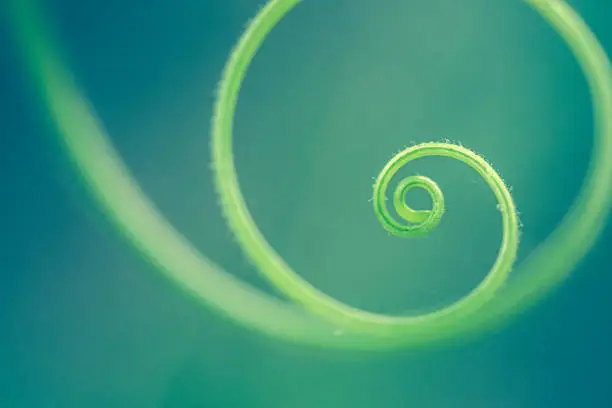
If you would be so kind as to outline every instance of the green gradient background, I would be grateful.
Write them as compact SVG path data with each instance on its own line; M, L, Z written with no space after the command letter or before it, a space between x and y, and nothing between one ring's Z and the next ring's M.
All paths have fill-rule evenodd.
M339 299L373 311L395 313L429 310L458 298L478 282L495 259L502 227L493 196L477 175L457 162L432 157L401 172L425 174L438 182L446 194L448 211L439 227L426 238L408 240L389 236L379 225L369 203L373 178L395 152L408 143L445 139L458 140L486 157L510 184L524 224L519 261L549 233L564 215L584 178L591 145L591 107L585 81L569 52L543 20L519 0L311 1L299 5L271 35L252 66L241 95L235 131L237 163L246 198L258 223L276 249L312 283ZM458 348L421 354L397 353L379 356L313 351L268 341L228 324L185 297L119 241L76 182L37 103L6 31L0 31L0 75L1 181L5 194L0 201L0 327L0 408L63 408L396 407L469 408L612 407L612 322L608 300L612 282L611 227L569 281L547 301L502 332ZM261 0L152 0L148 2L47 0L72 58L71 64L126 161L163 212L212 259L245 280L266 288L240 253L222 219L214 194L209 163L208 132L215 87L230 50ZM573 4L612 54L612 6L601 0L572 0ZM414 194L412 204L427 207L425 196Z

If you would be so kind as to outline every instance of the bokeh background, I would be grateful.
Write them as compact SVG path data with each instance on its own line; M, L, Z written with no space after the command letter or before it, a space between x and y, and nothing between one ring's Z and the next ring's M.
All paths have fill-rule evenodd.
M445 139L458 140L487 157L511 186L524 223L520 260L542 242L565 215L585 175L592 142L591 106L584 78L565 45L537 14L519 0L383 0L304 1L275 29L256 58L245 81L236 118L235 140L238 170L248 204L271 244L304 276L326 292L353 305L380 312L399 313L426 311L456 299L478 283L495 259L502 229L493 196L476 174L456 162L431 158L410 166L402 174L421 173L436 179L445 193L449 210L440 226L426 238L407 240L389 236L378 224L369 201L373 178L394 153L409 143ZM612 224L564 287L502 331L458 347L419 354L401 352L375 356L314 351L267 340L219 319L166 282L116 236L77 183L42 112L7 29L0 30L0 135L0 179L3 189L0 207L0 408L195 408L264 407L268 408L387 407L475 408L612 407L612 321L610 310ZM206 254L233 274L262 288L267 287L245 260L224 223L214 195L210 168L208 132L215 88L228 53L263 0L88 0L47 0L45 4L59 29L74 71L131 170L165 215ZM571 0L607 48L612 53L612 4L603 0ZM413 206L426 208L428 197L417 192L410 195Z

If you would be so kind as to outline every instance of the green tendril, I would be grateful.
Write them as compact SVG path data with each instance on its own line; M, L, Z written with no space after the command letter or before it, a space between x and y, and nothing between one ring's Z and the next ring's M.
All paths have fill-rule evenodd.
M268 243L251 216L239 186L232 149L232 125L240 88L251 60L270 31L301 0L270 0L250 24L227 63L219 89L212 125L212 154L215 183L223 212L243 251L263 275L295 303L282 302L239 281L204 256L163 217L138 186L95 117L89 104L63 63L56 43L35 0L10 0L10 20L36 83L68 155L97 202L133 248L188 294L233 321L269 336L312 346L367 350L428 346L491 330L539 301L566 278L595 243L602 230L612 205L612 118L612 69L603 48L582 20L564 0L526 0L564 39L582 67L590 87L594 105L595 141L586 181L568 214L546 240L520 265L523 273L507 282L516 258L519 228L514 202L503 180L484 159L468 149L451 143L424 143L405 149L384 166L374 185L373 202L374 211L384 229L397 236L414 237L426 234L438 225L445 211L444 195L436 183L425 176L411 176L400 181L393 192L393 207L400 220L395 219L387 207L387 188L398 169L418 158L436 156L459 160L477 172L487 183L496 197L502 218L503 236L497 258L485 279L465 297L442 309L419 316L393 316L376 314L354 308L326 295L301 278ZM425 189L433 203L430 210L414 210L406 202L406 193L413 188Z

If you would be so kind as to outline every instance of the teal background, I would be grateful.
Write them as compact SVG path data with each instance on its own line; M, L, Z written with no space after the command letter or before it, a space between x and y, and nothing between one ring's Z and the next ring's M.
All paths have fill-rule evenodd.
M235 137L237 169L249 207L269 241L297 271L322 290L355 306L386 313L424 312L459 298L482 279L495 258L501 235L500 217L492 194L474 172L448 159L428 159L410 166L401 174L422 173L436 180L446 195L448 211L439 227L426 238L408 240L389 236L378 224L369 201L373 180L388 159L406 144L449 138L484 154L511 186L524 223L519 262L549 234L566 213L586 173L592 141L592 110L584 78L565 45L537 14L520 1L304 0L273 32L254 61L244 85L236 119ZM504 408L612 406L612 323L609 304L612 232L609 225L595 248L559 291L502 331L462 346L418 354L402 352L374 356L315 351L263 339L219 318L181 294L119 240L76 181L41 110L6 28L0 28L0 127L1 131L0 180L5 194L0 201L0 407L31 408L360 407ZM215 88L228 54L262 0L191 0L132 2L116 0L50 0L45 3L57 25L80 82L137 179L167 217L206 254L233 274L265 290L269 289L243 257L223 221L214 194L209 159L208 133ZM602 0L571 1L612 54L612 5ZM425 208L428 198L415 192L410 203Z

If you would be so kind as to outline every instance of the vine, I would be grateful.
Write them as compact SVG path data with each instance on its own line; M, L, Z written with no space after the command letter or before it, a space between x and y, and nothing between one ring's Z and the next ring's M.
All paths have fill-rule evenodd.
M590 87L594 104L595 142L587 177L577 198L562 222L520 266L524 272L506 283L514 266L518 244L518 223L514 202L502 179L484 159L464 147L448 143L425 143L411 147L399 153L384 167L376 182L373 195L374 210L383 227L397 236L417 236L426 233L436 226L445 211L443 194L435 182L426 177L414 176L403 179L393 193L395 212L407 222L396 221L385 206L389 182L398 169L414 159L427 156L442 156L462 161L480 174L494 192L502 214L503 236L498 256L487 277L467 296L443 309L420 316L392 316L376 314L354 308L324 294L300 277L267 242L249 213L237 179L232 149L232 122L241 84L251 60L270 31L300 0L270 0L249 25L226 65L220 85L212 127L212 149L216 188L223 212L242 249L263 275L296 303L283 302L254 289L224 271L201 253L163 217L138 186L95 117L92 109L60 57L60 51L35 0L9 0L10 21L36 84L68 155L93 196L117 229L138 252L187 293L231 320L270 336L313 346L369 350L423 346L464 336L479 334L500 324L539 301L566 278L595 243L602 230L612 205L612 117L612 67L602 47L578 14L563 0L526 0L564 39L582 67ZM432 199L432 209L424 211L413 210L405 202L405 193L412 188L424 188Z

